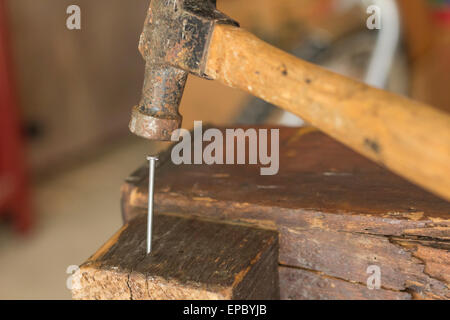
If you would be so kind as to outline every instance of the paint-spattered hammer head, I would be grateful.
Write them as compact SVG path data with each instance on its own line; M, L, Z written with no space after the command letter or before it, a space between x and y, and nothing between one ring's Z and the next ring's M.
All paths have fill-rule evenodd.
M215 24L219 23L236 25L238 24L217 10L215 0L152 0L150 6L139 45L140 52L146 61L145 77L141 102L133 108L130 126L131 132L148 139L159 140L169 140L173 131L181 126L182 118L178 111L188 74L191 73L201 77L207 78L204 71L209 40Z

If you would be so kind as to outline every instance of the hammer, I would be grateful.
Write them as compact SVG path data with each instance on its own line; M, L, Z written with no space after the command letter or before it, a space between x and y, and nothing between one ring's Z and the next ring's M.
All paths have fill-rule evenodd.
M216 9L216 0L152 0L140 40L139 49L146 62L145 78L142 97L139 105L133 108L130 129L136 135L155 140L170 140L172 132L181 126L182 118L178 110L187 78L189 73L205 78L218 80L226 85L246 91L253 95L299 116L332 137L377 163L443 197L450 201L450 115L425 104L372 87L357 81L331 72L297 58L264 42L245 30L241 29L237 23Z

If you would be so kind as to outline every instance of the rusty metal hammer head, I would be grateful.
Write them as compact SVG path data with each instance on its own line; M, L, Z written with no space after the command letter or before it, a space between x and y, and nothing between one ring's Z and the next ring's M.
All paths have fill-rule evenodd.
M129 127L132 132L147 139L160 140L170 140L172 132L181 126L182 118L178 110L187 78L188 73L207 78L204 72L209 41L215 24L219 23L236 25L238 24L216 9L216 0L151 0L150 6L139 45L139 49L146 62L145 77L141 102L133 108L131 121Z

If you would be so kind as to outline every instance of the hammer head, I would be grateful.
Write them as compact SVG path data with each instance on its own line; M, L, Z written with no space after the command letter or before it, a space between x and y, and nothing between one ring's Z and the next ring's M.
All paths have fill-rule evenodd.
M187 78L188 73L207 78L204 72L209 41L215 24L217 23L239 25L216 9L216 0L151 0L150 6L139 45L139 49L146 62L145 76L142 97L138 106L133 107L132 116L129 127L132 132L147 139L158 140L170 140L173 131L181 127L182 117L178 111Z

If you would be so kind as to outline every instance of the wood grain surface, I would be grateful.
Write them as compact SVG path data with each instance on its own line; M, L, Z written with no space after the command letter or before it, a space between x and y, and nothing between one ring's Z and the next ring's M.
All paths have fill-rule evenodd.
M344 281L338 278L328 276L318 272L312 272L307 270L295 268L290 268L281 266L279 269L280 279L280 287L283 288L282 292L281 299L286 300L333 300L337 299L350 300L406 300L410 298L409 294L405 292L398 292L384 289L376 290L368 290L366 286L361 284Z
M235 27L217 24L212 37L206 67L206 74L228 86L241 89L297 115L321 130L365 156L383 165L413 182L450 200L450 115L432 107L388 92L370 87L362 83L331 72L290 55L264 42L245 30Z
M274 176L260 176L259 165L173 165L166 154L166 159L157 170L155 185L155 212L175 212L196 215L215 219L245 223L276 229L280 235L280 265L319 274L320 278L335 279L344 287L351 286L355 291L354 298L378 298L394 295L398 298L433 298L448 299L450 266L449 248L450 232L450 203L406 181L316 130L309 128L280 128L280 172ZM127 221L147 206L147 169L143 167L132 174L122 188L124 217ZM366 293L367 269L371 264L380 266L382 274L382 290L391 292ZM304 287L317 288L308 295L304 294L300 285L295 293L292 286L287 287L280 272L281 297L310 298L318 297L324 289L305 283ZM328 297L347 298L350 293L344 295L337 289L328 293Z
M146 254L146 215L140 215L120 230L81 267L79 273L81 286L73 290L73 298L78 299L128 299L135 300L150 299L154 300L169 299L279 299L279 292L277 266L278 254L278 237L276 232L264 229L171 215L155 215L154 222L153 252L149 255Z

